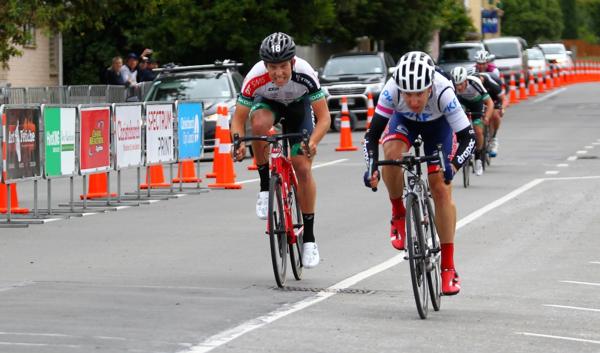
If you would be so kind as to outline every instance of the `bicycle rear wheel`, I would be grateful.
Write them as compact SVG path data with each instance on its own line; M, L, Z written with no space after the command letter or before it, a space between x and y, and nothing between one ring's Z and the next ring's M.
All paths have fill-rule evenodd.
M431 199L430 197L425 200L427 216L424 223L425 235L428 246L428 252L427 277L430 297L432 305L435 311L439 311L441 307L441 271L440 267L441 249L435 223L435 214Z
M270 179L268 213L269 211L268 222L268 229L270 245L272 264L276 282L279 287L283 287L285 285L287 269L287 262L288 246L286 228L284 205L284 201L282 195L281 178L277 175L272 175Z
M428 312L428 296L429 292L427 288L427 280L426 275L427 271L424 253L424 239L422 222L419 199L413 194L409 194L406 203L406 221L408 258L414 295L417 310L421 319L426 319Z
M470 184L470 175L471 163L472 159L470 156L469 159L467 162L465 162L462 168L463 170L463 182L464 188L468 188L468 187Z
M303 220L300 205L298 200L296 187L292 185L288 194L288 201L290 204L290 212L292 217L292 221L296 235L296 242L293 244L289 244L290 260L292 267L292 271L296 280L301 280L303 269L302 263L303 241Z

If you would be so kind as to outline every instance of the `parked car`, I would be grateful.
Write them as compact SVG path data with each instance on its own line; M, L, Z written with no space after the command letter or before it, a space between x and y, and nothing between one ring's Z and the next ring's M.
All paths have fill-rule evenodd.
M393 72L396 63L388 52L352 52L331 55L320 73L320 82L323 90L327 97L328 106L332 117L332 129L339 131L341 123L341 97L346 96L348 100L348 107L350 112L351 128L366 128L368 95L371 91L375 105L386 82Z
M151 87L145 96L143 101L199 100L203 102L204 124L204 151L210 151L214 150L217 116L216 111L218 103L223 103L228 106L230 120L233 115L238 94L241 90L243 77L237 70L242 64L226 60L222 62L218 61L213 64L190 66L169 66L156 70L158 74Z
M442 45L440 49L440 52L437 63L444 72L449 73L457 66L462 66L467 68L474 67L476 62L475 57L476 53L481 50L487 50L487 47L481 42L450 42Z
M538 48L535 47L527 49L528 64L528 68L535 78L537 78L539 73L545 76L549 68L549 66L545 58L543 52Z
M549 64L555 64L562 68L572 68L574 65L572 58L571 59L572 53L566 50L564 44L560 43L546 43L544 44L539 44L535 47L537 47L542 51L545 57Z
M519 80L522 71L524 72L526 84L528 81L528 63L526 47L527 49L527 43L523 38L517 37L501 37L497 38L485 39L484 43L488 48L489 52L495 56L495 60L494 62L507 81L508 81L510 74L515 74L515 79Z

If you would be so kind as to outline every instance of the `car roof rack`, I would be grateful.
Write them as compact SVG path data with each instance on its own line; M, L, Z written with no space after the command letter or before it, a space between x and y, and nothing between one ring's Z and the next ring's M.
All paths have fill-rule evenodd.
M165 64L162 68L153 69L153 72L175 72L190 71L206 69L230 68L235 67L239 67L243 66L243 63L237 63L236 61L228 59L222 60L224 61L217 60L212 64L199 65L185 66L179 66L173 63Z

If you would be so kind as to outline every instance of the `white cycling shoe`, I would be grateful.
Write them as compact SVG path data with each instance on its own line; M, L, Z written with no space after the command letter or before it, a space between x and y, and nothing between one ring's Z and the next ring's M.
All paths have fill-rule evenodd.
M315 242L308 242L303 244L303 248L302 261L303 267L308 269L316 267L320 263L320 258L318 248Z
M256 214L259 219L265 220L267 219L268 211L268 202L269 192L267 191L262 191L258 193L258 195L256 205Z
M493 139L492 137L491 144L489 154L492 157L496 157L498 152L499 144L498 140L495 136Z
M479 176L481 176L483 173L483 165L481 160L480 159L476 159L478 160L475 160L474 170L476 175Z

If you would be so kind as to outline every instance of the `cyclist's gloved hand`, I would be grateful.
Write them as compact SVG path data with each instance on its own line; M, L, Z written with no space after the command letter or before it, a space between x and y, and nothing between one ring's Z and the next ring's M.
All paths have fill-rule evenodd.
M375 170L370 176L369 174L369 170L367 170L366 172L365 170L363 177L363 181L365 186L372 189L376 191L378 183L380 179L380 174L378 170Z

